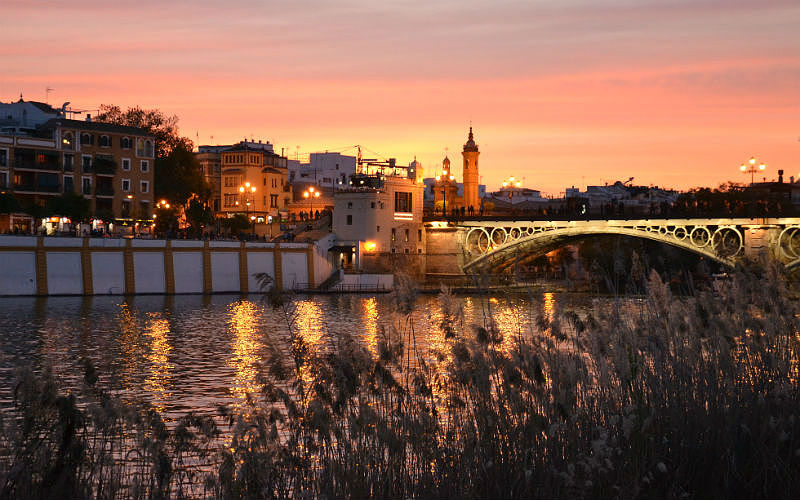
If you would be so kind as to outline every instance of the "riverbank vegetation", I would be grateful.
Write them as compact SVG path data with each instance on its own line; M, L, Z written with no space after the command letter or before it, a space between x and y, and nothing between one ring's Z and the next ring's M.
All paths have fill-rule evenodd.
M86 361L81 392L62 394L50 374L23 373L15 393L15 412L4 415L0 435L0 498L62 497L131 498L205 497L224 498L473 498L552 497L621 498L794 497L800 489L799 306L780 267L769 265L757 272L739 269L719 286L702 286L678 299L654 271L643 282L644 298L618 301L615 307L597 307L586 314L540 315L511 334L502 335L493 320L499 302L484 300L484 322L467 324L461 301L444 290L439 298L441 344L431 352L418 351L415 339L420 334L411 314L417 304L413 282L399 278L393 297L396 309L393 319L380 325L374 346L357 337L340 338L320 351L310 348L295 317L292 297L270 294L292 334L291 346L276 346L261 367L262 388L245 411L220 410L218 418L189 416L168 423L146 405L126 405L100 387L94 367Z

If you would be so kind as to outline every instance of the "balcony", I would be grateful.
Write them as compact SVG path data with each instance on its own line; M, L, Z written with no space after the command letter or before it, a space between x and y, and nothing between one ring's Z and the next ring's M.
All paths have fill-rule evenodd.
M47 151L43 151L19 148L14 152L14 162L13 166L15 169L26 170L53 171L61 171L58 153Z
M94 162L92 169L96 175L107 175L114 176L117 166L116 162L112 159L100 157L95 157Z
M58 193L62 190L60 185L46 185L24 184L14 184L14 190L18 192L48 193Z
M114 195L114 188L110 186L97 186L95 194L99 197L113 197Z

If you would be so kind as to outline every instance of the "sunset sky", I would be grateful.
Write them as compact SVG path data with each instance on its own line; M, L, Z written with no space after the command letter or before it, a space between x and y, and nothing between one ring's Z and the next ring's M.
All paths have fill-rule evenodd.
M270 141L289 156L323 150L340 151L357 144L406 164L416 156L428 175L439 169L445 152L458 161L471 119L481 152L480 165L483 182L492 190L507 176L525 177L525 185L555 195L570 186L582 187L635 177L634 183L679 188L749 180L737 167L752 155L768 163L767 178L776 177L779 167L797 177L800 166L800 1L503 0L485 1L306 0L152 1L125 2L85 0L60 1L4 0L0 6L0 101L45 100L45 89L52 86L49 103L91 110L103 103L157 108L180 117L181 132L201 144L228 143L251 137Z

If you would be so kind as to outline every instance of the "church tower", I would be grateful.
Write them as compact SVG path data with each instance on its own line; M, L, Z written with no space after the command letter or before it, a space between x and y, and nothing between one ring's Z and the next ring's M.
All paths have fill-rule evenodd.
M477 211L480 205L480 202L478 194L479 176L478 160L479 152L478 147L474 140L472 128L470 125L468 140L464 145L462 154L463 158L463 205L467 210L471 206Z

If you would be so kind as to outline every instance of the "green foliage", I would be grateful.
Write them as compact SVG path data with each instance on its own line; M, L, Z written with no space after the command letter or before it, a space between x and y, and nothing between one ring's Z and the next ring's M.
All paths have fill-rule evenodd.
M170 232L175 230L178 226L178 213L174 206L170 206L170 209L160 205L157 205L154 211L155 221L155 226L154 230L157 235L163 236Z
M178 126L179 119L176 115L168 116L158 109L146 110L136 106L123 111L119 106L103 104L100 107L100 112L94 119L99 122L142 128L154 136L155 142L154 146L156 159L167 156L174 150L180 148L192 150L193 145L191 140L179 135Z
M211 225L214 221L214 215L208 206L200 202L197 198L194 198L189 201L184 213L186 219L194 236L200 236L203 230L203 227Z
M60 196L48 199L46 206L46 211L54 215L69 217L75 225L87 219L90 214L90 201L81 195L74 193L66 193Z
M251 227L251 222L245 214L236 214L231 217L220 219L221 225L229 231L233 235L237 235L248 231Z
M182 145L173 149L165 156L156 158L154 170L155 188L156 197L166 199L173 204L185 205L188 200L195 194L207 200L211 192L210 187L203 176L201 167L191 149Z
M20 211L21 207L19 201L12 195L8 193L0 193L0 214L5 214L12 213Z

